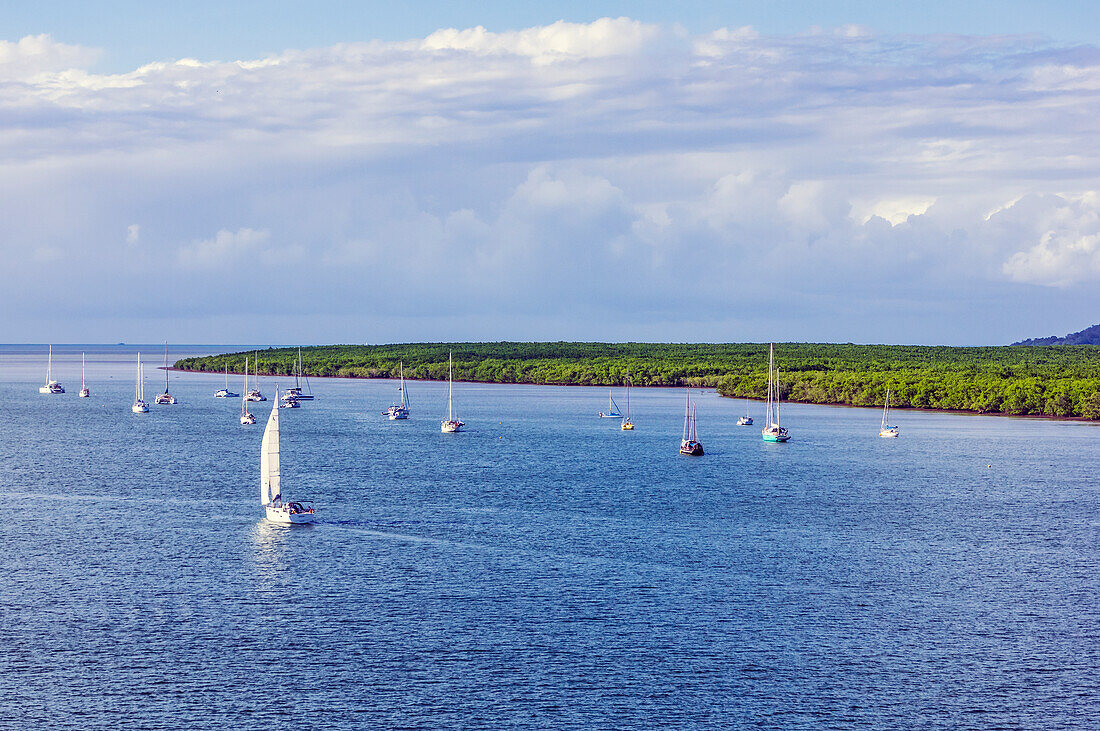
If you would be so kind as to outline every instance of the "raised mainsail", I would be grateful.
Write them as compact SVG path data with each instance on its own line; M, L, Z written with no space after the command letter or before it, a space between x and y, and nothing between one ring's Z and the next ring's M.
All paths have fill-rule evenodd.
M281 499L280 449L279 428L279 395L277 387L274 403L262 437L260 466L261 476L261 504L266 506Z

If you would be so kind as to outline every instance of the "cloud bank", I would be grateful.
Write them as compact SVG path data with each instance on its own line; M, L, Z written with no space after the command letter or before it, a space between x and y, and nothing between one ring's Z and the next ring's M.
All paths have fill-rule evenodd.
M781 37L728 27L698 37L622 17L496 33L480 28L439 30L425 38L396 43L370 41L234 61L176 60L109 76L90 71L99 52L35 36L0 43L0 209L6 229L0 248L9 263L0 303L13 317L12 341L91 317L103 339L176 336L198 342L240 323L274 342L465 338L812 339L931 342L996 342L1092 324L1100 310L1100 150L1095 133L1100 85L1100 50L1025 37L883 36L857 26ZM281 284L278 297L240 297L241 278Z

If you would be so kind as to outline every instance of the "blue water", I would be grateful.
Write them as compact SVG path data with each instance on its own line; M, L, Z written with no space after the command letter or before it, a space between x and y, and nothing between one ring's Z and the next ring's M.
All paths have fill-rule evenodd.
M132 415L133 349L106 348L88 360L92 399L79 399L79 348L55 351L54 372L70 393L39 396L45 357L33 351L0 347L0 611L5 646L0 658L1 726L20 728L592 728L1092 728L1100 715L1100 482L1100 427L1088 424L897 411L900 440L878 439L879 411L791 405L783 413L794 439L785 446L760 442L761 405L697 393L702 458L681 457L682 391L635 389L636 432L595 417L608 398L604 389L457 384L455 401L467 433L440 434L446 384L411 382L412 420L392 423L379 414L398 396L393 381L312 380L318 401L282 413L284 495L316 502L319 526L283 529L260 520L257 449L271 402L251 405L260 423L239 426L239 401L212 398L221 376L174 374L176 405ZM156 393L161 371L148 367L147 398ZM734 426L746 409L758 417L756 427Z

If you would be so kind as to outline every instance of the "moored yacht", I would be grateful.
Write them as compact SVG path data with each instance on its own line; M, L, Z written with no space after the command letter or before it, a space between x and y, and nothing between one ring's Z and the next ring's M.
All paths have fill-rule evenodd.
M143 379L143 368L140 359L140 351L137 355L137 377L135 393L135 399L131 408L133 413L147 413L149 409L147 404L144 400Z
M453 362L451 354L449 354L448 393L448 411L447 418L441 422L441 431L445 433L450 433L459 432L465 424L455 417L453 409Z
M259 385L258 360L258 353L257 356L254 360L255 376L255 382L254 386L250 391L248 389L245 397L247 401L254 402L262 402L267 400L260 390Z
M286 394L294 397L297 401L314 400L314 395L312 394L308 379L303 370L301 353L301 349L299 346L295 375L295 387L287 389ZM306 382L306 392L303 392L300 384L299 377Z
M228 366L226 362L225 367L225 387L215 392L214 396L218 398L228 398L232 397L234 398L239 396L239 394L231 392L228 388Z
M247 397L242 397L241 402L241 408L240 423L243 425L251 425L256 423L256 418L247 408ZM245 379L245 384L243 392L247 392L247 380L248 362L246 356Z
M609 389L609 401L608 410L606 413L602 411L598 412L598 416L601 418L622 418L622 414L620 413L619 408L613 397L613 392Z
M302 502L283 502L281 491L279 412L279 394L277 386L274 401L261 442L260 468L261 474L261 503L265 509L266 518L270 521L283 524L307 524L315 522L315 513L313 507Z
M621 424L621 430L627 431L631 431L635 429L635 426L632 420L632 414L630 398L630 394L631 380L628 371L626 381L626 414L623 416Z
M164 364L163 368L165 373L165 391L157 395L154 400L155 404L160 405L173 405L177 403L176 399L169 393L169 371L167 363L167 342L165 342L164 359Z
M704 453L703 446L699 440L697 435L696 416L695 408L690 401L690 389L688 389L686 398L684 426L682 439L680 447L680 454L690 456L702 456Z
M403 376L403 362L399 365L400 371L400 384L399 388L400 396L400 403L391 405L383 415L388 415L390 420L403 420L408 419L410 413L409 404L405 383Z
M61 384L52 378L52 343L49 350L46 377L46 381L44 385L39 387L39 392L43 394L49 394L53 395L66 393Z
M748 415L744 415L746 416L739 417L736 423L738 426L742 426L753 425L753 418Z
M82 373L81 388L78 394L79 398L86 398L90 397L91 393L85 382L85 355L82 351Z
M766 425L762 432L762 441L780 443L788 441L790 437L786 428L782 427L780 421L780 403L779 372L778 368L774 368L774 346L770 345L769 355L768 391L766 409Z
M900 427L896 426L891 426L888 424L889 418L889 406L890 392L888 388L886 396L879 435L882 438L896 438L900 436Z

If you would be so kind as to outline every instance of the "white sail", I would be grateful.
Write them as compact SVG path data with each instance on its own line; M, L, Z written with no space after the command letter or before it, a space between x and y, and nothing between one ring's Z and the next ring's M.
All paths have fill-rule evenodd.
M279 442L279 395L277 387L269 418L262 438L260 466L261 474L261 505L267 505L281 497L280 453Z
M140 358L140 351L137 354L137 379L135 389L135 403L139 401L143 401L143 394L142 390L143 386L142 371L142 366Z

